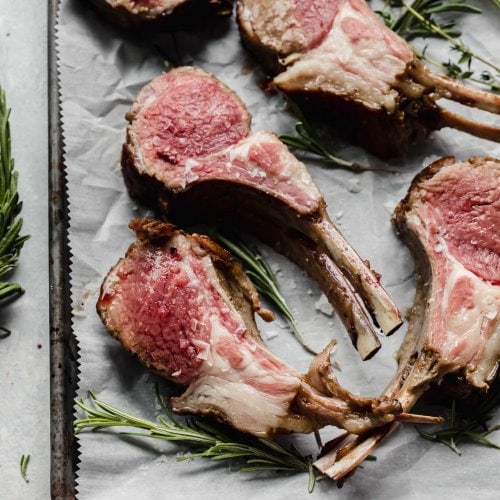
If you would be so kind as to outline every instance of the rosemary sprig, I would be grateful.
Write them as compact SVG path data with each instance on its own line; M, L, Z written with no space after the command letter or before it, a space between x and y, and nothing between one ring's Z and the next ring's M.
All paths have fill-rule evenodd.
M309 475L308 491L312 493L316 480L316 474L312 465L312 456L303 456L294 448L288 450L277 443L267 439L257 438L231 431L225 431L221 427L210 425L199 419L191 418L183 422L176 420L168 409L162 404L165 416L158 416L156 423L127 413L97 399L93 392L89 390L89 403L81 399L76 401L77 406L84 412L84 418L75 421L75 433L77 434L86 429L99 430L115 427L138 429L138 432L125 432L121 434L157 439L174 442L184 443L193 449L193 453L188 453L176 460L183 461L198 458L207 458L214 461L229 460L239 460L245 463L240 472L272 471L293 473L304 472Z
M420 22L422 26L426 28L430 34L434 34L443 38L449 41L454 50L461 53L462 55L460 62L468 62L473 58L474 58L493 69L493 70L500 73L500 67L475 53L460 40L456 40L460 34L459 32L454 32L450 33L445 27L445 25L441 25L432 21L429 16L426 17L411 6L405 2L402 2L403 6ZM463 11L474 12L482 12L478 9L477 9L463 5ZM427 0L426 2L437 3L432 0ZM442 10L443 12L447 10Z
M20 468L21 474L26 483L30 481L27 478L27 470L29 463L30 459L30 455L29 454L25 455L23 454L20 459Z
M327 164L342 168L358 173L367 171L371 171L391 173L397 173L397 171L388 169L364 166L341 158L334 155L324 143L313 127L308 121L298 106L293 101L289 100L290 108L298 121L294 127L298 135L282 134L278 138L285 144L293 148L311 153L320 157Z
M214 233L214 237L235 256L240 260L244 267L246 273L255 286L259 293L267 297L285 317L288 321L296 337L305 349L312 354L317 354L305 341L304 337L291 310L281 292L279 284L274 274L269 265L257 249L251 249L236 237L229 238L219 233Z
M460 53L457 61L448 60L448 61L436 64L447 72L448 76L456 78L467 79L487 86L494 90L500 90L500 66L488 60L476 53L460 39L461 33L456 27L455 21L441 21L439 16L443 14L456 14L461 13L478 14L482 13L481 9L470 5L463 0L415 0L410 4L402 0L386 0L383 10L378 12L383 18L386 24L397 33L408 41L418 38L437 37L448 41L452 51ZM473 60L479 61L490 69L484 69L478 76L471 66ZM499 0L491 0L499 7Z
M500 445L488 439L488 435L500 430L500 424L489 427L488 423L493 417L493 411L500 403L500 377L497 377L496 381L492 384L487 394L478 405L474 405L472 410L466 407L458 408L455 401L452 402L451 411L450 424L434 432L430 432L420 427L416 427L417 431L423 438L443 444L459 455L462 455L458 445L465 442L470 442L493 448L500 450Z
M19 200L17 189L18 174L14 169L14 161L11 155L11 139L9 118L11 110L7 108L5 92L0 88L0 278L16 267L20 251L28 236L20 236L23 222L18 216L23 205ZM24 291L19 284L0 280L0 307L18 298ZM2 328L3 333L9 334L8 330Z
M403 14L398 18L394 20L390 27L401 36L403 36L408 40L418 37L441 37L445 38L449 37L454 38L460 36L461 33L455 28L455 21L440 23L434 20L434 16L438 14L449 13L470 13L481 14L481 10L466 3L465 0L414 0L410 6L403 1L396 0L389 3L395 7L405 7Z

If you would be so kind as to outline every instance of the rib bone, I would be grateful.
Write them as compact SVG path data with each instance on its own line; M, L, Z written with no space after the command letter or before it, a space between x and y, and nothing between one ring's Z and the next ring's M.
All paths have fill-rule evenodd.
M500 354L500 161L487 158L473 158L467 162L456 162L451 156L434 163L425 169L415 178L406 198L396 207L394 219L397 229L414 254L417 266L417 290L407 335L398 353L398 373L381 396L400 401L403 411L409 411L431 384L439 383L445 375L452 374L460 380L465 393L476 391L487 391L497 372ZM396 428L397 424L393 423L362 436L345 438L315 464L321 471L338 481L350 474L383 439Z

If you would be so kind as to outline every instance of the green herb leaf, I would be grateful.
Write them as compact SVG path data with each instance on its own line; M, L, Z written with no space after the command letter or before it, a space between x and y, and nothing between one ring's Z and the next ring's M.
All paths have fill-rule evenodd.
M497 377L484 398L472 408L464 406L457 409L456 401L452 401L450 423L451 424L442 426L433 432L417 426L416 429L423 438L443 444L459 455L461 455L460 444L470 442L500 450L500 445L487 438L488 435L500 430L500 424L488 428L488 423L493 417L493 411L500 403L500 377Z
M182 443L191 447L194 451L176 459L182 461L200 458L207 458L214 461L225 460L242 460L246 465L240 468L240 472L270 471L294 473L303 472L308 473L308 490L312 492L316 479L316 474L312 467L312 457L302 455L293 448L289 450L275 442L265 439L252 437L235 431L208 424L200 419L190 418L184 421L177 421L159 398L165 416L159 416L156 423L127 413L99 400L91 390L88 403L82 399L76 401L77 406L84 412L84 418L75 421L75 435L87 429L97 431L107 428L117 427L137 429L142 432L124 432L125 435L150 438Z
M14 161L11 156L10 111L7 107L5 92L0 88L0 277L11 271L16 267L21 249L28 236L20 236L23 222L18 216L23 205L19 200L17 188L18 175L14 168ZM24 292L19 284L0 280L0 306L4 306L17 298ZM7 330L2 328L3 333L11 333Z
M327 164L336 166L338 168L343 168L358 173L368 171L391 173L398 173L398 171L381 168L364 166L335 156L324 143L313 127L307 120L297 104L289 100L290 107L293 113L299 121L295 124L296 135L283 134L278 137L286 145L293 148L311 153L320 157Z
M458 61L452 71L449 67L449 63L441 63L431 60L427 57L422 58L446 70L448 75L488 86L492 90L497 91L500 87L500 65L488 60L473 51L460 39L461 33L455 26L455 20L450 21L445 18L439 17L445 14L482 14L481 9L470 5L464 0L415 0L410 3L399 0L387 0L384 5L384 9L379 12L386 25L408 41L418 38L439 38L449 41L450 49L460 54ZM473 60L489 68L491 78L483 78L477 75L477 70L470 67ZM500 0L491 0L496 6L500 6ZM467 69L460 67L460 65L466 65Z
M27 470L29 463L30 459L30 455L24 455L24 453L21 457L20 462L20 468L21 474L26 483L30 481L27 478Z
M317 354L305 341L304 337L292 312L281 292L279 284L275 276L268 263L256 248L251 248L246 245L238 238L234 236L230 238L219 233L214 233L213 236L219 243L230 251L243 265L246 273L255 286L258 292L263 295L272 302L288 321L296 337L305 349L312 354Z

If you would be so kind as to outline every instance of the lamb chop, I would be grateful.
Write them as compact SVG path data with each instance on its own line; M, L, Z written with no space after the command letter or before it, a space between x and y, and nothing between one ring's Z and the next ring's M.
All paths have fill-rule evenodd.
M354 396L339 385L330 367L331 344L313 362L308 373L302 376L270 352L262 342L252 314L257 311L266 321L272 319L272 314L261 307L256 290L240 266L227 252L205 236L185 234L171 225L148 219L139 219L130 224L139 239L130 246L125 257L113 267L103 282L97 306L98 313L110 333L145 364L160 374L180 384L188 386L183 395L170 399L173 410L179 413L210 415L226 422L239 430L263 437L270 437L280 432L310 432L326 425L342 426L355 434L394 420L433 421L433 417L422 417L400 413L398 401L379 400Z
M111 22L122 27L131 28L156 29L162 31L174 31L183 29L212 15L230 15L232 10L232 0L90 0L95 7Z
M244 227L299 263L316 279L339 313L363 359L370 357L378 350L380 344L365 308L386 335L392 333L402 322L400 313L380 284L380 277L355 252L332 223L326 211L326 204L304 165L295 158L273 133L263 132L250 135L250 115L242 102L233 92L212 76L199 69L185 67L175 69L156 78L142 89L127 117L130 123L122 155L122 169L129 193L177 223L189 224L210 221L229 221L233 227Z
M350 140L361 145L374 154L386 158L403 153L412 144L428 136L432 131L447 127L452 127L492 141L500 142L500 127L477 123L449 111L437 104L437 99L446 98L493 113L500 114L500 96L468 87L450 78L433 72L422 64L407 43L387 27L363 0L239 0L237 7L239 26L245 43L275 76L272 84L296 101L304 110L330 121Z
M409 411L431 384L439 383L445 375L451 374L459 380L462 395L487 391L497 374L500 353L500 161L489 158L473 158L465 162L456 162L454 158L447 157L432 164L421 172L414 180L406 198L396 207L393 219L399 233L411 250L417 263L417 289L408 332L398 354L398 372L382 396L399 400L405 411ZM365 436L346 435L335 444L336 448L315 463L320 470L335 479L341 479L351 472L397 426L390 424Z

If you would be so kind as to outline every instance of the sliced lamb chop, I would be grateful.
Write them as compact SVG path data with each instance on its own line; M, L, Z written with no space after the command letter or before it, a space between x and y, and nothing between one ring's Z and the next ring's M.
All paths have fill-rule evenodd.
M89 0L108 20L119 26L130 28L157 29L163 31L176 31L190 26L211 15L231 15L233 0Z
M488 158L473 158L466 162L456 162L454 158L448 157L434 163L422 171L414 180L407 196L397 207L394 214L394 222L399 233L411 250L417 263L417 287L415 303L412 310L408 333L398 353L398 372L382 396L400 401L405 411L409 411L431 384L439 383L445 375L452 374L471 391L487 391L497 372L500 358L500 161ZM345 477L396 427L393 423L366 436L345 436L345 440L316 464L321 471L336 479Z
M243 226L264 240L270 232L276 237L266 239L279 250L290 253L279 241L287 238L291 232L297 233L324 263L300 256L294 257L320 284L350 331L363 359L370 357L381 346L369 321L360 321L366 307L385 334L389 334L400 326L402 321L399 312L380 284L380 277L354 251L329 219L324 201L303 164L294 157L275 135L265 132L249 135L250 115L241 101L234 93L210 75L198 69L185 67L173 70L156 78L141 91L128 115L127 142L123 147L122 166L124 176L131 195L154 207L174 221L186 224L218 220L233 221L236 227ZM318 271L319 267L330 268L324 277ZM265 223L255 222L256 217ZM362 303L356 294L362 295ZM353 305L345 302L353 300Z
M323 120L327 117L352 141L360 144L371 152L381 157L388 157L401 154L413 143L426 137L433 131L445 127L452 127L489 140L500 142L500 127L473 122L444 109L435 102L441 98L449 99L496 114L500 114L500 96L468 87L448 77L434 73L421 63L407 43L387 27L363 0L239 0L237 9L239 26L246 45L264 61L272 74L277 74L272 83L299 103L305 111L311 111Z
M379 400L354 396L339 385L331 369L330 353L333 342L314 360L308 373L302 376L271 353L262 342L253 317L254 310L269 321L273 315L261 308L256 290L240 266L227 252L205 236L184 234L171 225L148 219L134 220L130 225L135 231L139 240L130 246L127 253L109 273L103 282L97 308L103 322L112 335L145 364L160 374L178 383L188 386L183 395L170 399L173 410L179 413L211 415L242 431L258 436L270 437L279 432L311 432L326 425L335 425L359 433L399 418L417 420L423 417L401 414L398 401Z

